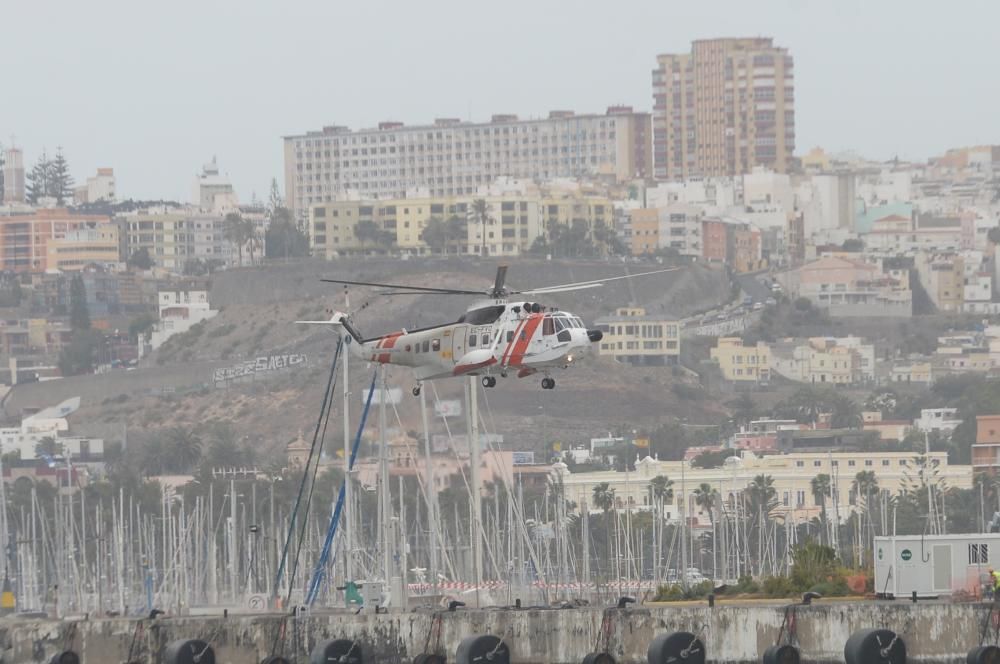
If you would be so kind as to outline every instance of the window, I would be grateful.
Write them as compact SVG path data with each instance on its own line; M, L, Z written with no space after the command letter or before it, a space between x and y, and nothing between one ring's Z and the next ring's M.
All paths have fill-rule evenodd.
M543 321L543 335L551 335L555 333L555 329L554 320L550 317L546 317Z
M872 466L873 464L872 460L868 459L869 460L865 460L865 466L868 467Z
M796 506L801 507L805 505L805 490L798 490L796 493Z
M514 331L510 330L508 331L507 332L507 343L512 343L514 339Z
M823 463L819 460L815 460L813 465L815 466L813 467L820 467L822 464Z
M801 461L796 461L796 467L802 467L804 466L804 462L800 460Z
M968 562L970 565L979 564L989 564L989 555L988 544L984 543L979 544L975 543L968 544Z
M431 341L431 350L435 352L440 351L441 343L440 344L440 339L436 338Z
M889 466L890 465L890 461L886 459L884 460L882 460L882 466L885 467Z
M430 341L426 340L422 342L422 352L427 353L425 352L429 352L429 342Z

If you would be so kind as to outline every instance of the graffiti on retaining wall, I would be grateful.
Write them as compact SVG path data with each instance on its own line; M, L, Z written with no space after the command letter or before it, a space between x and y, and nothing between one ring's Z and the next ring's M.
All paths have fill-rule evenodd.
M292 368L298 368L306 366L307 356L303 354L282 354L276 355L262 356L242 362L233 366L215 369L213 379L217 387L226 387L229 383L248 379L253 380L256 376L268 374L277 371Z

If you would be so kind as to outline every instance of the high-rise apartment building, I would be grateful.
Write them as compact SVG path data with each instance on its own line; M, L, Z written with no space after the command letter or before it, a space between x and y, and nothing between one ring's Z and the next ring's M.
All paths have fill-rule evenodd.
M516 115L494 115L489 123L473 123L452 119L438 119L431 125L409 127L397 122L383 122L376 128L353 131L342 126L328 126L319 131L284 137L286 201L289 208L304 218L311 206L348 197L370 199L399 199L417 190L424 196L465 196L503 176L541 181L557 178L602 176L619 181L652 176L650 114L634 112L629 106L612 106L603 114L577 115L570 111L552 111L546 119L520 120Z
M750 172L754 166L762 165L778 172L786 172L791 162L794 148L794 106L793 61L786 49L774 46L772 38L725 38L693 41L691 53L658 55L657 68L652 71L654 105L653 114L653 145L654 173L657 178L684 179L689 177L732 176Z

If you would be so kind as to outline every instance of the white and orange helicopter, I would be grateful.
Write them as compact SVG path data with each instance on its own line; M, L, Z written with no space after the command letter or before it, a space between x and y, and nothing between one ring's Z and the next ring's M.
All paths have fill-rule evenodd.
M548 308L531 299L510 300L511 296L537 296L599 287L608 282L670 272L678 268L663 269L634 274L519 291L509 289L504 285L508 266L499 265L493 286L485 291L438 288L336 279L321 279L327 283L388 289L377 293L384 295L486 295L489 299L475 303L455 322L410 330L404 329L376 337L363 338L345 313L335 312L328 321L295 321L302 324L329 325L336 328L353 355L371 362L409 367L413 369L417 383L411 392L418 397L424 381L461 376L480 376L482 385L487 388L496 387L497 377L505 378L512 373L520 378L542 373L542 389L554 389L556 380L550 374L556 369L565 369L594 352L592 345L602 341L602 330L587 328L581 318L569 312Z

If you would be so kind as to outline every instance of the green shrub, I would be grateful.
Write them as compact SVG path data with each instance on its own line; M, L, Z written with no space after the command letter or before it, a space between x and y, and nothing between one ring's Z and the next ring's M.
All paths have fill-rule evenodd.
M761 584L762 591L766 597L777 598L789 597L797 594L789 578L781 576L776 577L768 577L763 580Z

